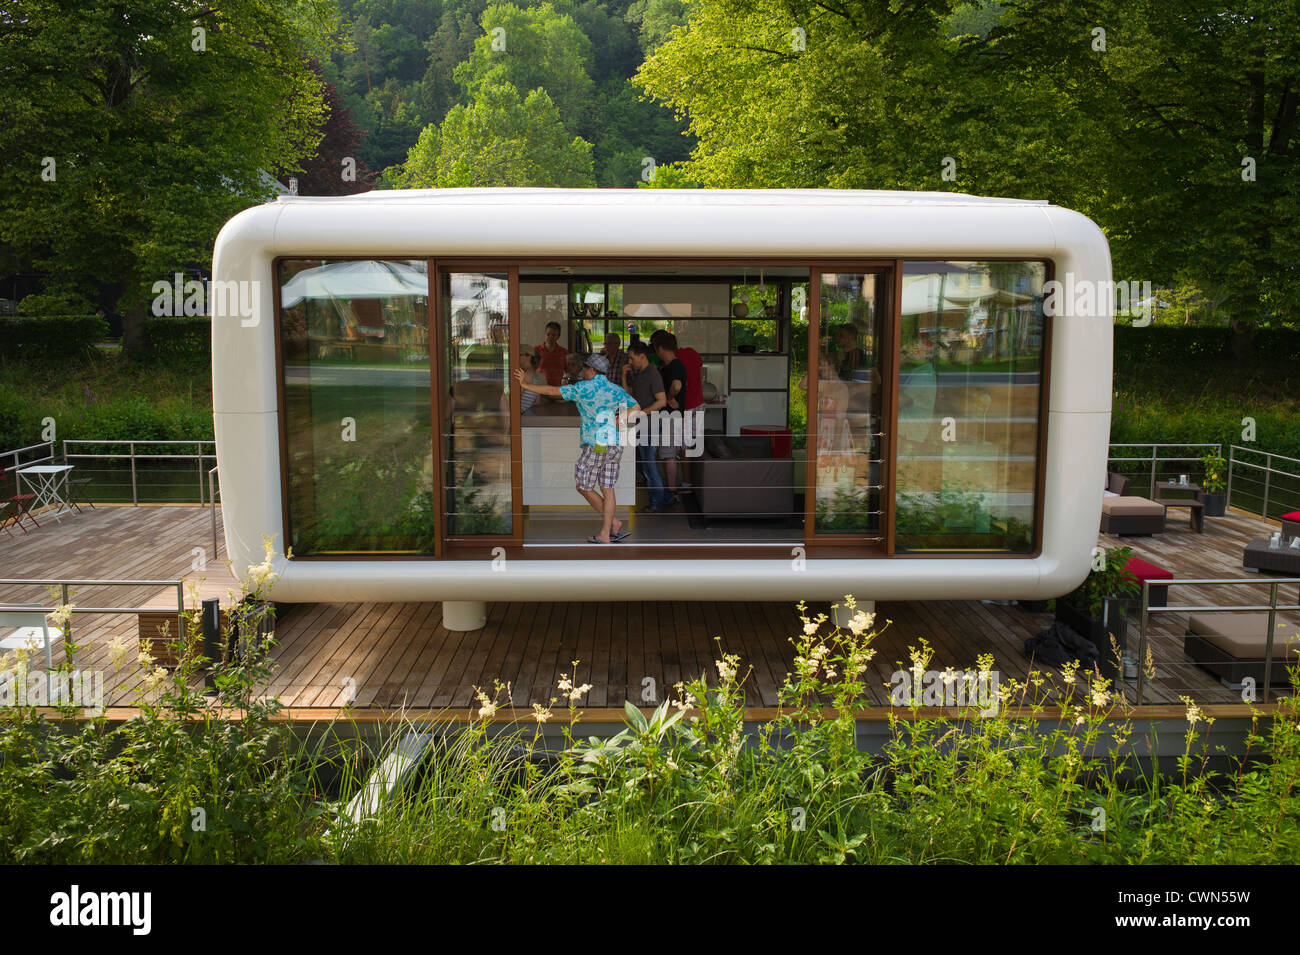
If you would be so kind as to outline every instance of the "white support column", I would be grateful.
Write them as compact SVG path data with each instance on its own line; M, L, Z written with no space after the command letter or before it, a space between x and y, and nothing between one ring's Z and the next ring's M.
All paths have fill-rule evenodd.
M462 632L481 629L486 624L487 608L486 603L481 601L443 601L443 625L447 630Z
M857 600L855 611L850 611L848 607L841 601L838 606L834 607L830 614L832 622L837 626L843 629L847 629L849 620L858 610L868 614L875 614L875 600Z

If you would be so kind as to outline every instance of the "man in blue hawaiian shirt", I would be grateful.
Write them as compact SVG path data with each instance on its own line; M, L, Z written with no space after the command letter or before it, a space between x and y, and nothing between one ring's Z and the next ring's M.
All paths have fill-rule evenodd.
M640 412L639 405L629 394L607 377L611 368L605 355L595 353L587 357L579 379L576 383L559 387L535 384L526 380L521 369L516 369L514 377L517 385L525 391L576 402L580 417L580 453L575 466L575 483L578 491L602 517L601 531L587 539L587 543L612 543L628 537L622 531L623 522L615 517L616 504L615 489L618 479L623 448L619 438L627 429L619 427L618 414L628 408L633 417Z

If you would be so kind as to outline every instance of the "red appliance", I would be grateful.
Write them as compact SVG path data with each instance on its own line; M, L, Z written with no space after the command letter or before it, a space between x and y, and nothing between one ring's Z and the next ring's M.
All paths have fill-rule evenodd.
M745 425L740 427L740 435L745 436L769 436L771 439L772 457L777 458L788 458L792 457L793 439L793 434L791 430L783 426L769 425Z

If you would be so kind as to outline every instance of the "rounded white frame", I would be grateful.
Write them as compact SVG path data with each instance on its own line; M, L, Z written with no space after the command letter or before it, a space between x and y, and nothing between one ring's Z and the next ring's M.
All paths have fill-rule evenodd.
M466 257L589 256L749 258L754 257L971 260L995 257L1051 260L1058 280L1109 288L1112 277L1108 243L1097 225L1079 213L1037 202L937 193L818 190L670 190L450 189L374 192L352 197L286 197L239 213L220 231L214 250L213 283L250 282L252 315L214 308L212 331L214 421L227 550L237 573L262 560L263 535L272 535L279 551L283 526L273 306L273 259L282 256ZM1087 575L1098 532L1110 428L1113 300L1100 295L1089 314L1078 314L1071 299L1059 302L1052 325L1041 553L1035 557L801 558L793 546L790 559L673 558L672 573L663 573L663 559L513 559L495 571L487 554L484 560L276 560L273 598L284 601L567 600L666 599L833 600L850 593L860 599L1045 599L1067 593Z

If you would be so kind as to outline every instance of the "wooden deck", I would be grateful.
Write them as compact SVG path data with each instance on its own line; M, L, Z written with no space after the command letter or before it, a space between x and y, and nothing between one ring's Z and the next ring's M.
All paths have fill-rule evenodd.
M516 708L551 701L561 674L574 675L572 661L578 659L577 682L592 684L587 708L620 707L625 700L661 699L675 683L711 669L720 645L752 667L749 702L756 709L777 706L779 688L792 665L791 637L800 630L795 608L785 603L708 602L491 604L486 628L466 635L442 628L438 602L284 605L277 627L279 667L269 691L291 708L323 711L350 703L353 710L462 710L472 704L474 688L509 683ZM99 507L23 535L0 537L0 578L171 579L192 575L195 547L211 551L210 511L196 507ZM970 668L980 653L993 653L1002 678L1027 676L1022 641L1051 624L1051 616L978 601L880 602L876 611L891 623L878 640L871 691L876 705L887 704L889 676L923 638L935 649L932 668ZM1267 535L1269 526L1246 515L1206 520L1206 534L1194 534L1175 517L1164 536L1100 540L1105 545L1130 544L1137 554L1184 577L1252 577L1241 570L1241 552L1248 539ZM1182 614L1155 618L1152 642L1157 674L1147 692L1147 704L1177 704L1184 693L1202 704L1240 703L1240 697L1182 657ZM84 614L74 618L81 665L104 670L107 706L135 704L143 672L134 662L115 673L107 650L113 639L135 636L135 615ZM82 607L138 607L157 595L158 587L77 588L71 602ZM1171 604L1246 603L1245 592L1174 589ZM0 587L0 601L53 605L43 586ZM1251 586L1252 600L1266 600L1266 585ZM222 572L209 553L214 579Z

